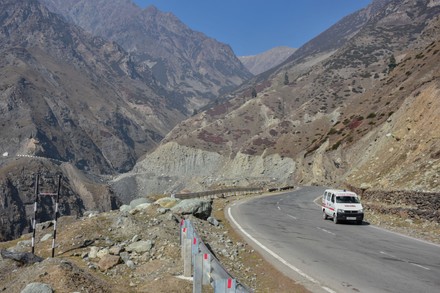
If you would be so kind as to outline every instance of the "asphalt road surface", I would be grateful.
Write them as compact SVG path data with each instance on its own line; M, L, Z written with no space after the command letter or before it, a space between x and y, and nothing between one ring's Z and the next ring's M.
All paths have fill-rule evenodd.
M402 293L429 292L440 293L440 246L387 231L371 225L364 221L363 226L349 223L335 224L330 220L323 220L320 206L313 201L323 193L324 188L316 187L305 187L298 190L270 196L265 196L239 202L228 208L227 215L238 231L242 233L251 245L262 254L283 273L302 284L313 292L391 292Z

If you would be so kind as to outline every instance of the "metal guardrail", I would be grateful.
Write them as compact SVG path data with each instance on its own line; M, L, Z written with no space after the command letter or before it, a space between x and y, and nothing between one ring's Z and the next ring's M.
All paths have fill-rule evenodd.
M214 293L252 293L252 290L238 281L225 269L221 263L207 247L204 243L192 224L190 220L182 220L180 225L181 233L180 232L181 238L182 256L184 260L184 276L189 277L193 276L193 293L202 293L202 286L210 284L214 289Z
M272 192L288 190L294 188L294 186L283 186L281 187L274 187L265 189L258 187L240 187L224 189L199 192L191 193L183 193L173 194L170 196L174 198L185 199L198 198L203 197L218 196L222 196L226 197L247 194L252 194L266 192Z
M226 197L234 195L247 194L257 193L265 191L264 190L264 189L257 187L239 187L235 188L231 188L218 190L213 190L200 192L190 193L185 193L173 194L172 197L182 199L198 198L202 197L217 196L222 195Z
M193 277L193 293L202 293L202 289L203 285L211 285L214 289L214 293L251 293L254 291L236 280L223 266L220 262L204 243L192 224L190 220L182 219L180 225L181 254L184 261L184 277ZM280 187L270 188L265 190L261 188L234 188L193 193L177 194L173 194L172 197L183 199L218 196L228 197L233 195L258 193L267 192L272 192L288 190L294 188L294 186L284 186Z

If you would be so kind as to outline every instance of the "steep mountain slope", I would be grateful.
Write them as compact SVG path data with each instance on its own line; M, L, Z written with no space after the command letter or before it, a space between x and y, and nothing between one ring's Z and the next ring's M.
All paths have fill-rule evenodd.
M172 100L174 106L189 114L225 92L234 88L252 76L236 57L230 47L206 36L202 33L193 31L170 13L164 13L151 6L143 10L136 6L130 0L83 0L77 1L55 0L40 0L52 10L65 16L70 21L82 27L93 34L115 41L133 56L138 71L151 70L155 82L162 90L162 95Z
M109 174L130 169L138 157L154 146L184 116L148 86L148 74L137 72L129 55L116 44L91 36L80 29L66 23L58 16L51 13L37 1L0 0L0 118L0 150L3 155L0 160L0 212L1 218L0 241L16 237L27 231L34 201L34 177L36 173L63 174L64 180L60 209L61 215L80 215L86 210L108 210L119 206L120 202L113 194L106 183L81 172L87 171ZM46 197L41 203L40 221L51 220L53 213L53 201ZM22 155L40 156L50 159L28 157Z
M244 56L238 57L239 59L248 70L255 75L259 74L273 68L277 66L287 59L291 55L297 50L295 48L285 47L275 47L263 53L251 56Z
M439 171L438 136L440 126L435 119L438 109L435 98L438 93L438 54L440 1L373 1L369 7L345 18L302 48L298 49L284 64L255 78L253 82L209 109L179 124L162 142L161 146L136 165L132 172L118 178L112 183L117 188L127 181L135 186L132 193L212 188L220 185L293 184L315 183L333 185L350 183L360 187L416 189L438 190L438 179L432 175ZM426 106L432 106L425 117L413 117ZM421 167L428 167L425 171L414 174ZM399 142L391 142L393 136L399 137ZM173 158L168 157L167 153L173 153Z
M131 57L116 44L91 36L78 28L67 24L59 17L49 12L36 1L18 1L1 0L0 25L0 77L0 114L1 131L0 150L11 155L22 154L31 154L71 162L81 169L105 173L130 170L138 157L156 145L165 134L184 116L165 99L157 94L149 85L151 78L147 71L140 73L136 70Z

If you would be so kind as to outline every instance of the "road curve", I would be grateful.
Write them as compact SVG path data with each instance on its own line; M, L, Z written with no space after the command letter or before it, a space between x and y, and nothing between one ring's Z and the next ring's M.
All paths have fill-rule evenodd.
M384 230L366 223L362 225L348 224L335 224L330 220L323 220L321 209L313 200L323 193L324 188L316 187L305 187L298 190L241 201L233 204L226 211L227 217L236 229L247 239L250 244L283 273L302 284L313 292L381 292L412 293L416 292L435 293L440 292L440 246Z

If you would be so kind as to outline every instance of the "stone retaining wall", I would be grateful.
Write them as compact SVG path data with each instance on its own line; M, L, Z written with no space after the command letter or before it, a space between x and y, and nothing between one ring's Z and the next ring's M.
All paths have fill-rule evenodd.
M403 218L416 219L420 219L440 223L440 193L436 192L403 191L364 190L351 187L350 189L361 195L362 201L366 208L385 214L392 214L397 215Z

